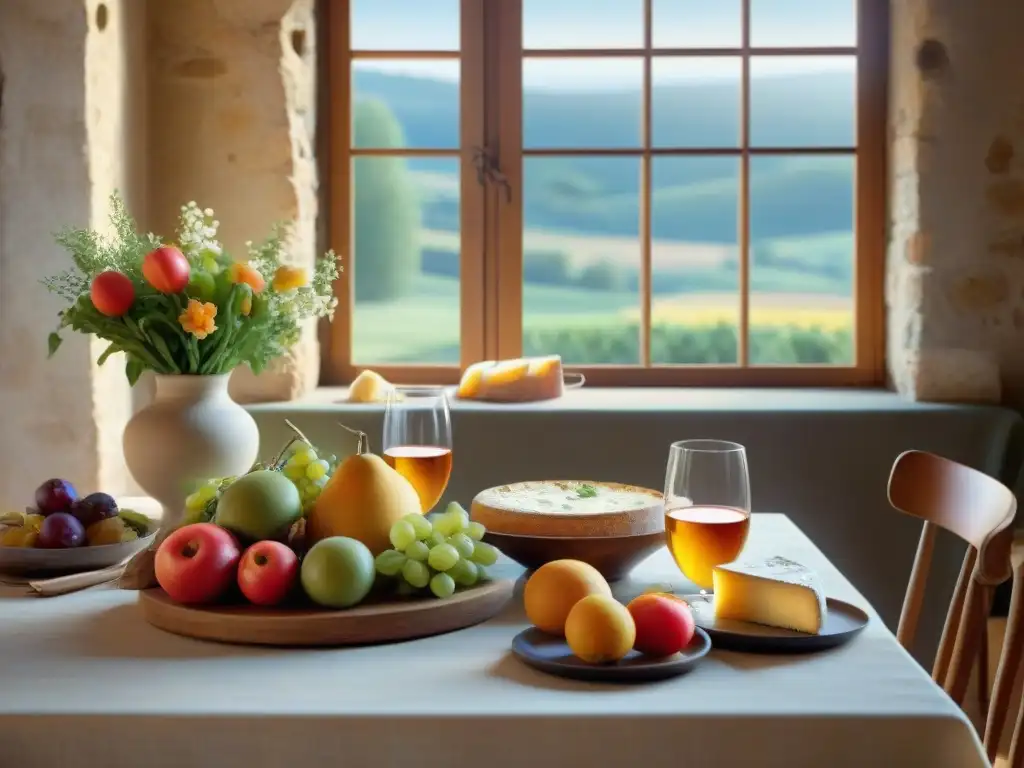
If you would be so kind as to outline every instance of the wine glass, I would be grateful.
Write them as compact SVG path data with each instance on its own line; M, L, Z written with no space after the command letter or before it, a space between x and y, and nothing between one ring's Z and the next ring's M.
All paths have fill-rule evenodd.
M667 545L682 573L702 590L712 588L712 567L734 561L740 554L748 538L750 515L750 493L747 459L744 446L733 442L701 439L676 442L670 448L665 485L665 504Z
M448 483L452 467L452 434L448 400L443 387L395 387L389 393L384 417L383 436L383 459L411 483L419 497L423 514L430 512L442 496Z

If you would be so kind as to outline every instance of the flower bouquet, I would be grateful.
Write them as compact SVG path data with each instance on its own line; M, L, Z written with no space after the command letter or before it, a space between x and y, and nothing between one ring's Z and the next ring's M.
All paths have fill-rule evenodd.
M73 267L43 281L48 290L70 303L60 314L59 329L48 337L51 357L61 344L60 330L65 328L99 337L109 343L97 362L101 364L117 351L126 354L126 377L133 386L146 369L159 374L222 375L245 363L258 374L299 339L302 321L311 317L331 317L336 304L332 286L339 272L338 258L331 251L318 261L310 276L305 269L284 263L286 229L278 224L261 244L246 243L246 260L234 260L217 239L219 224L211 209L201 209L194 201L182 207L176 240L169 243L154 235L139 233L119 194L111 198L112 237L105 237L92 230L74 229L60 233L56 241L70 253Z
M123 446L127 467L140 487L162 504L164 529L173 528L184 512L184 499L203 478L242 475L253 465L259 449L259 434L253 417L228 395L229 373L243 364L258 374L297 342L306 319L331 316L336 305L332 287L340 268L334 252L328 252L310 271L285 263L286 228L277 224L261 244L247 243L244 260L235 260L217 239L219 224L212 211L192 202L182 207L176 236L172 241L139 232L117 193L111 199L111 235L105 236L91 230L75 229L62 232L56 239L71 255L72 267L43 281L48 290L66 300L57 331L49 336L50 356L59 349L63 329L94 335L108 343L97 361L102 365L113 353L124 353L127 381L133 386L145 370L156 374L154 401L133 415L124 429Z

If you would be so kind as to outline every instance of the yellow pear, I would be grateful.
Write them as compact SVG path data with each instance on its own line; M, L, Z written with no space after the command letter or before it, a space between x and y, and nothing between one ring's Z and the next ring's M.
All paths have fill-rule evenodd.
M309 544L334 536L343 536L359 540L375 555L391 547L389 534L395 522L410 513L423 513L418 495L408 480L392 468L380 456L369 453L366 433L358 432L359 440L356 453L348 457L339 465L308 514L306 532Z

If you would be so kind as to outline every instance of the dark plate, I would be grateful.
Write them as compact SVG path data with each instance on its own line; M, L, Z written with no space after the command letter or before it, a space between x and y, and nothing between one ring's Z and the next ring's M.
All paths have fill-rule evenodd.
M525 663L541 671L567 678L599 682L645 682L665 679L683 674L691 670L710 651L712 644L707 634L698 627L690 644L684 651L665 658L651 658L632 650L623 661L607 664L593 664L585 662L573 655L564 639L547 634L535 628L527 629L515 636L512 642L512 652Z
M829 649L848 642L858 635L868 624L870 618L863 610L853 605L834 598L827 598L827 615L821 633L814 635L733 620L716 620L713 611L713 594L702 595L696 594L681 596L691 604L696 624L707 632L715 648L719 649L757 653L802 653Z

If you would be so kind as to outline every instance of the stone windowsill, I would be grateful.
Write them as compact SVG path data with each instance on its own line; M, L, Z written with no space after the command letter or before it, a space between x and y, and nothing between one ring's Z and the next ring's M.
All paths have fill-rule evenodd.
M529 403L499 403L463 401L453 397L454 387L449 387L452 411L530 411L611 413L665 411L787 412L844 411L945 411L973 406L957 403L927 403L910 401L894 392L882 389L828 388L601 388L593 387L567 391L560 399ZM246 404L246 408L255 413L294 412L309 413L354 410L380 410L383 404L353 404L346 401L347 387L322 387L301 398L291 401Z

